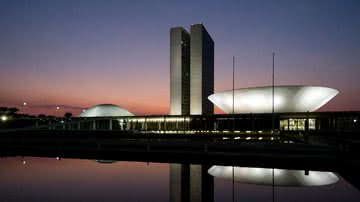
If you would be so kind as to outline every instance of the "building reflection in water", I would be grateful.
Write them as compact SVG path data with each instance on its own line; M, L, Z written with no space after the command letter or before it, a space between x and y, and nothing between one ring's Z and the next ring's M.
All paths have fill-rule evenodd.
M211 166L200 165L190 164L192 165L176 164L170 164L170 201L173 202L196 201L210 202L214 201L214 185L213 176L208 174L208 170Z
M226 166L212 166L208 171L209 174L217 178L221 178L227 180L233 180L236 182L244 183L261 185L290 186L299 186L303 187L312 186L321 186L336 183L339 179L335 173L331 172L315 171L293 170L282 169L260 168L242 167L238 167Z

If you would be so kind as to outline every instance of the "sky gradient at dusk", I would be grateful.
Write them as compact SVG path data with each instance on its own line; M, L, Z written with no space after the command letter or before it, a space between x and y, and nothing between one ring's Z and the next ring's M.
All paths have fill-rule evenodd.
M231 89L232 56L236 56L236 88L271 85L271 55L274 50L276 57L276 85L294 85L301 84L326 86L338 89L341 93L320 110L360 110L360 87L359 83L360 69L360 1L353 0L283 1L142 1L39 1L0 1L0 33L0 105L21 107L21 103L25 101L29 103L26 113L43 113L61 115L69 110L76 115L83 109L99 103L111 103L119 105L136 114L169 114L169 29L174 26L184 26L187 30L191 24L203 22L215 42L215 92ZM55 106L62 106L60 111L55 111Z

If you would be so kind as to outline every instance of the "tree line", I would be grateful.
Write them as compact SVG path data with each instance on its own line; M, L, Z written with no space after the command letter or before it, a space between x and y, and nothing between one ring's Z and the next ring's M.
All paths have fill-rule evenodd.
M36 116L35 115L23 114L19 114L19 109L15 107L9 107L1 106L0 109L0 114L1 116L4 115L13 117L18 118L22 117L35 118L55 118L55 116L43 114L40 114ZM64 115L65 118L69 118L73 117L73 114L70 112L66 112Z

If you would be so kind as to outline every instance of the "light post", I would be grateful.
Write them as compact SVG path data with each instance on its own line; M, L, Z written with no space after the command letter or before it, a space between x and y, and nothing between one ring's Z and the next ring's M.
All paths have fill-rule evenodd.
M274 115L275 109L275 99L274 101L275 93L275 86L274 79L275 81L275 77L274 60L275 54L273 51L272 56L272 135L274 135L273 132L274 134L275 119Z
M3 115L1 117L1 121L5 122L6 121L8 120L7 116Z
M275 54L273 51L272 56L272 128L271 135L272 133L272 138L274 137L274 133L275 119L274 115L275 111L275 98L274 100L275 94L275 61ZM274 167L273 165L272 172L272 201L275 201L275 182Z
M60 106L56 106L55 113L55 117L57 117L57 113L60 109Z
M27 102L23 102L22 105L22 113L25 114L24 111L24 106L28 105L27 104Z

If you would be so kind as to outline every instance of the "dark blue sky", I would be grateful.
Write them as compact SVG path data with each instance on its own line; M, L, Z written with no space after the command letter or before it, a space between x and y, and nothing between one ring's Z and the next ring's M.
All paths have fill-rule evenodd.
M8 1L0 0L0 70L0 105L18 105L25 100L33 105L34 113L42 112L41 105L66 105L84 107L100 103L112 103L121 105L136 113L168 113L169 105L169 29L173 26L184 26L187 30L191 24L202 22L215 41L215 91L231 89L231 59L234 54L237 58L236 67L236 87L271 85L271 55L274 50L276 54L276 84L306 84L332 87L340 90L340 94L324 107L323 110L360 110L360 90L358 78L360 74L360 1L355 0L273 1L132 1L75 1L19 1Z

